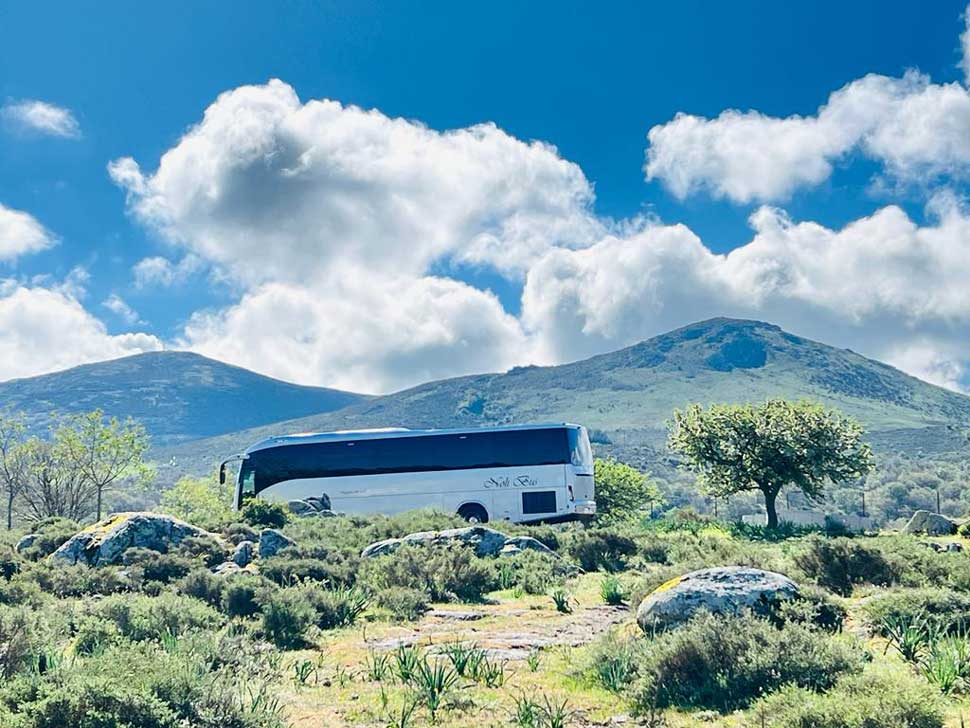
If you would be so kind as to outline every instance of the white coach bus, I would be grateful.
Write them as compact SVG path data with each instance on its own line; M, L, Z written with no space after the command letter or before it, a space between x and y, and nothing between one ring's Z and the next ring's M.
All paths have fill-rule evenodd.
M428 507L457 513L469 521L482 523L502 519L518 522L567 520L595 515L593 457L586 429L578 425L558 424L459 429L422 430L394 429L313 433L274 437L252 445L244 453L224 462L221 471L224 480L227 462L241 460L236 483L236 508L253 496L281 502L327 495L334 511L353 513L393 513Z

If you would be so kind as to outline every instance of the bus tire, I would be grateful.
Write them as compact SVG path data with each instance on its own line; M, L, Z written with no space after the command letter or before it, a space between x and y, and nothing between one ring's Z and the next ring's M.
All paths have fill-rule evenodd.
M479 504L473 503L469 503L461 506L458 510L458 515L466 521L470 523L487 523L489 519L488 514L485 508Z

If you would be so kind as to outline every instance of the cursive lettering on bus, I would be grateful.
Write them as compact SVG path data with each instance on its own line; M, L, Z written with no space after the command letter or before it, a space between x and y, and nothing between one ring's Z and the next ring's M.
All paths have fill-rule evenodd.
M491 477L484 481L484 488L489 489L522 488L535 487L538 483L537 479L531 477L526 475L521 475L514 478L509 476Z

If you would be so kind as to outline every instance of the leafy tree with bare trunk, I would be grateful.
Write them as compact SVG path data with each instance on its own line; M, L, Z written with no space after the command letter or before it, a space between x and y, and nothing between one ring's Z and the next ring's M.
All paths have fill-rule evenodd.
M36 437L30 439L25 447L28 463L28 477L18 499L20 511L29 521L39 521L47 518L58 517L79 521L91 513L96 493L93 487L81 477L79 472L58 453L56 444Z
M668 447L682 457L684 466L698 473L699 481L712 496L719 497L745 491L760 490L764 495L768 528L775 529L778 525L776 498L784 487L795 486L812 501L823 499L825 485L863 478L874 468L871 447L862 441L863 429L860 424L838 412L813 403L770 400L760 405L713 405L706 409L697 404L675 411L669 434Z
M97 519L102 517L104 494L125 480L144 480L151 476L151 470L143 458L149 446L149 439L143 426L131 419L121 422L116 418L106 418L100 409L88 413L71 416L55 429L53 439L55 451L68 467L72 467L86 487L92 489L95 497Z
M12 530L13 521L14 503L24 488L29 474L29 466L26 448L27 436L26 423L22 415L4 412L0 414L0 488L6 501L7 530Z

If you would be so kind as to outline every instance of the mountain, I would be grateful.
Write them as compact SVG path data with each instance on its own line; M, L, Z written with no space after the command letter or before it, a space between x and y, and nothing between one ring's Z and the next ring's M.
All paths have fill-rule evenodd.
M65 371L0 383L0 408L25 412L33 430L41 431L58 415L89 411L98 408L118 418L132 417L143 423L156 446L213 436L275 422L334 410L365 401L367 396L337 390L291 384L188 352L166 351L146 353L72 368Z
M197 472L211 469L217 461L269 435L292 432L394 426L417 427L475 426L490 424L565 421L583 423L591 429L598 453L613 453L632 462L651 467L664 460L665 424L674 409L692 403L760 401L770 397L806 398L834 406L864 423L876 448L916 452L954 451L965 445L963 428L970 426L970 397L937 387L855 353L789 334L776 326L762 322L719 318L693 324L612 353L560 366L515 368L505 373L476 375L432 382L397 393L368 399L338 410L232 433L159 452L175 471Z

